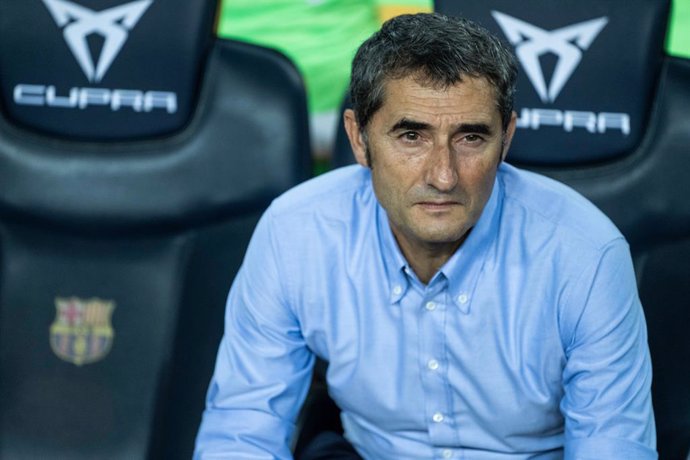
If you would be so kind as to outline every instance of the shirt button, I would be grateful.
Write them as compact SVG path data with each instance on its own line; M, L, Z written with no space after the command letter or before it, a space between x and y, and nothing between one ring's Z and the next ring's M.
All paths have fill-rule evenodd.
M430 301L426 303L425 307L428 311L432 311L435 310L436 306L437 305L433 302Z
M459 303L464 304L468 302L468 298L467 294L463 294L465 293L458 295L457 299Z
M399 285L395 285L393 288L393 293L394 295L398 295L401 294L402 290L402 287Z
M444 419L444 417L442 413L438 412L434 414L433 413L432 420L437 423L441 423Z
M439 367L439 362L437 361L438 360L432 359L428 361L427 365L430 370L437 370Z
M453 455L453 454L452 450L448 449L444 449L442 452L442 454L443 458L448 459L452 457Z

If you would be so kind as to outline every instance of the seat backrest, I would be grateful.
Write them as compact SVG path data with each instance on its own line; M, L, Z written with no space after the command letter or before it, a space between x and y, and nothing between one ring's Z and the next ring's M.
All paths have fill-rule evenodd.
M690 367L690 343L686 332L690 319L690 261L690 182L686 177L690 169L690 111L690 60L666 56L664 45L671 2L659 0L579 0L514 2L510 0L436 0L436 11L472 18L513 45L521 67L515 108L519 116L518 130L509 154L509 162L542 172L574 187L598 205L617 225L629 240L635 261L641 298L647 319L654 374L653 397L660 458L684 458L690 447Z
M89 459L190 458L222 329L224 300L258 217L273 197L311 175L306 99L300 75L286 58L272 50L215 38L212 30L217 1L35 0L20 2L0 1L0 395L0 459Z

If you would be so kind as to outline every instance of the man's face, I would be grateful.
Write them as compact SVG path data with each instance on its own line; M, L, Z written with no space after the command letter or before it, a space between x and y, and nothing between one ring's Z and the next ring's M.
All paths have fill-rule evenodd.
M445 89L422 86L414 77L402 78L386 82L384 103L371 119L363 137L351 111L345 114L346 125L358 163L371 167L374 190L379 201L387 212L392 230L403 252L408 256L419 250L432 249L456 250L478 220L491 193L498 165L507 151L515 126L515 116L504 134L493 89L485 79L464 77L462 82Z

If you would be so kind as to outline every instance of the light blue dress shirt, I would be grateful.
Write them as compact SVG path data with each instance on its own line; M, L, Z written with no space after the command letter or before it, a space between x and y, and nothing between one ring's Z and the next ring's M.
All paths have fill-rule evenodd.
M318 177L286 193L272 204L258 225L228 299L223 337L196 445L196 459L287 459L295 420L308 389L315 355L329 362L327 377L330 394L341 409L346 436L366 460L447 459L655 459L655 429L650 397L651 371L645 324L627 243L610 221L590 203L570 189L547 178L501 164L491 196L479 220L461 247L425 286L418 280L397 246L384 211L376 201L368 169L353 165Z

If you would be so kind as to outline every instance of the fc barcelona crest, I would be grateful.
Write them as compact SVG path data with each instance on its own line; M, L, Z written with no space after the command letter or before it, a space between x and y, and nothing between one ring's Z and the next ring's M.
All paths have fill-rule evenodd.
M50 341L52 350L61 359L79 366L101 360L108 354L113 344L114 332L111 323L111 317L116 304L112 301L107 301L96 298L85 300L73 297L71 298L55 298L56 318L50 328Z

